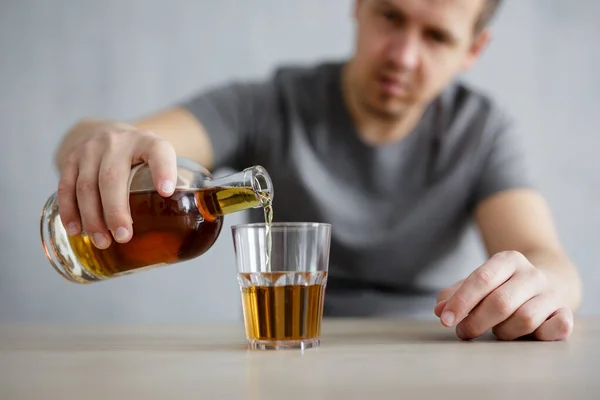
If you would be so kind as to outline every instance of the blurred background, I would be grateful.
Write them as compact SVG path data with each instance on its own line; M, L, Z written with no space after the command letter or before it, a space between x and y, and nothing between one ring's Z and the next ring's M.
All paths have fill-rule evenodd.
M230 216L216 245L201 258L174 266L86 286L68 283L55 272L44 256L39 237L39 213L47 197L57 188L58 176L51 160L61 137L74 122L84 116L129 120L177 102L208 86L234 79L262 78L281 63L311 63L326 59L337 59L351 55L353 38L352 1L232 0L209 1L195 0L0 0L0 171L0 322L164 322L229 321L242 317L229 226L244 221L244 215ZM496 20L494 41L474 70L464 77L497 98L519 121L539 183L554 212L563 243L583 274L585 299L580 314L597 314L600 292L595 290L600 276L598 244L600 216L596 201L600 196L600 170L597 155L600 144L600 46L596 43L600 36L600 0L530 0L505 2ZM463 259L455 260L455 273L458 278L479 265L483 253L473 234Z

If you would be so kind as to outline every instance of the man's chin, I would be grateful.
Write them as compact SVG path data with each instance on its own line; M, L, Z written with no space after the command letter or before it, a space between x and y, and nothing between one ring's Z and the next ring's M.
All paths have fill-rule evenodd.
M397 99L391 100L383 100L379 99L378 101L373 101L369 102L369 106L370 112L384 118L391 119L399 118L406 114L407 110L411 107L405 102L396 100Z

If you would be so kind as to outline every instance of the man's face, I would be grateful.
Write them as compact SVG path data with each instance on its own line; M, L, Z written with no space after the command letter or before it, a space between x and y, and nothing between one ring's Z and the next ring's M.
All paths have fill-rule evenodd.
M370 111L391 118L400 116L407 110L415 106L425 106L461 71L470 66L487 39L487 32L476 36L474 32L475 23L481 12L485 0L356 0L355 13L357 24L357 37L351 82L357 100Z

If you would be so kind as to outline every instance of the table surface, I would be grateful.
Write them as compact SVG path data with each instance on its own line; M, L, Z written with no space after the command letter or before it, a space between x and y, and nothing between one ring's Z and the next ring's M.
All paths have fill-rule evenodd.
M167 325L29 326L0 326L0 399L187 399L370 399L458 398L465 399L600 399L600 318L579 319L569 340L561 342L516 341L500 342L490 335L468 342L459 341L452 329L444 328L436 321L360 319L325 320L323 328L322 342L320 348L305 350L262 351L246 349L242 324L178 326Z

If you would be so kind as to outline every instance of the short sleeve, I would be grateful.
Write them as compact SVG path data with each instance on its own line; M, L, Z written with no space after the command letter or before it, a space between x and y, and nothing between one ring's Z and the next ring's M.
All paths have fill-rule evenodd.
M494 127L489 127L486 133L488 137L482 139L481 157L475 172L475 179L471 204L473 208L482 201L494 194L507 190L521 188L534 188L534 183L528 163L529 158L526 153L523 139L516 128L514 122L504 117L499 117L493 122Z
M261 82L236 82L207 90L186 100L179 105L193 114L202 124L210 138L213 149L213 170L225 167L241 169L253 163L253 158L259 150L258 145L264 141L260 136L274 130L273 124L277 124L276 116L273 112L276 108L276 95L273 81L263 81Z

